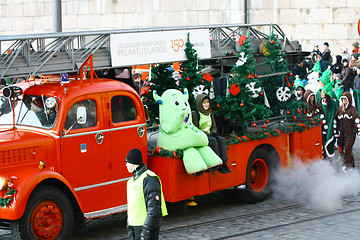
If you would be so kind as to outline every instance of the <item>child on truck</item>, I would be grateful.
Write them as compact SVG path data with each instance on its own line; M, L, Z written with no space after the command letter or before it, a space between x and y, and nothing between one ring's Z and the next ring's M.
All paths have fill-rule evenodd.
M222 159L223 163L218 169L219 172L224 174L232 172L227 165L228 157L227 158L226 143L223 137L217 135L217 127L212 113L210 110L210 97L204 94L199 94L196 98L196 105L197 109L192 112L192 116L193 124L201 130L206 133L208 137L210 146L217 155Z

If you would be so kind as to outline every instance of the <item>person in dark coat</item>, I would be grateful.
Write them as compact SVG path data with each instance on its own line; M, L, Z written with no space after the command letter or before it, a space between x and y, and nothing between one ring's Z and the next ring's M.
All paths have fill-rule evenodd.
M357 74L354 79L353 88L354 89L355 89L360 92L360 68L357 68Z
M198 128L204 132L208 137L210 146L217 155L222 159L223 163L218 169L218 171L224 174L232 172L227 165L228 158L227 154L226 143L225 139L221 136L217 135L217 128L215 120L213 115L210 110L210 97L204 94L199 94L196 98L196 105L197 109L192 112L192 116L193 124Z
M142 79L141 74L137 73L136 73L132 76L134 83L136 92L140 95L141 95L141 89L144 83Z
M344 161L343 172L349 172L355 167L352 149L355 142L356 136L360 134L360 116L356 108L352 104L352 98L351 93L345 91L340 99L342 104L337 111L335 115L334 122L335 127L336 125L336 130L340 135L340 146L342 146L342 151L344 154Z
M322 57L322 59L326 64L327 65L326 68L332 64L332 59L331 52L329 48L329 44L328 42L324 42L323 46L324 48L324 50L321 57Z
M336 55L336 61L335 63L331 68L332 73L336 74L340 74L342 70L342 56L340 55Z
M348 93L353 86L353 82L355 77L355 75L353 71L349 66L349 61L346 59L344 59L343 62L343 68L341 73L342 77L343 77L341 82L339 83L344 86L344 91Z
M304 84L306 84L307 80L308 71L308 67L306 62L302 60L298 60L297 64L293 66L292 71L293 75L296 76L296 75L299 76L299 77Z
M135 148L130 150L125 159L128 172L134 175L127 181L127 202L128 206L127 215L128 215L127 222L127 228L130 240L135 240L145 239L157 240L159 237L159 232L162 216L167 216L167 211L161 185L160 178L150 170L149 171L143 162L141 150Z

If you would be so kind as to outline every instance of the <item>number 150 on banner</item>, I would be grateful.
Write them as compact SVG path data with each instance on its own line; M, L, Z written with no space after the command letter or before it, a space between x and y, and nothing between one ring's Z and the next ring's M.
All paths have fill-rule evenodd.
M187 38L187 34L190 33L190 41L197 52L199 59L207 59L211 58L211 52L209 35L209 31L206 29L201 29L197 30L160 31L156 32L144 32L121 34L112 34L110 37L111 57L112 67L130 66L148 64L181 61L187 60L184 50L186 45Z

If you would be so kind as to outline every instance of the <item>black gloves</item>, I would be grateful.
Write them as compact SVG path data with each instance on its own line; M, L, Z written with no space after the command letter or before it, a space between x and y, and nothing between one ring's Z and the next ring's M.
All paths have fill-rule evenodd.
M127 226L128 235L130 240L134 240L135 238L135 233L133 228L129 226Z
M149 240L151 236L151 232L150 229L149 229L144 226L142 230L140 239L143 240Z

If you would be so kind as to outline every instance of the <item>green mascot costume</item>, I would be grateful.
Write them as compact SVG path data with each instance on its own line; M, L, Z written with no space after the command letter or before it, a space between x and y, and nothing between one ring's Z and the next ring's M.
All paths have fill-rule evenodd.
M327 96L327 101L331 102L332 103L325 102L322 98L321 102L324 114L321 114L320 117L322 119L323 125L322 123L322 128L323 146L324 158L328 157L332 158L335 154L335 149L334 147L336 140L334 136L333 127L335 114L338 108L338 102L334 99L330 97L332 93L332 83L328 83L328 84L321 88L320 90L324 92Z
M171 151L178 150L183 150L183 163L188 174L192 174L204 171L210 168L224 164L220 158L208 145L208 139L205 133L197 128L192 124L191 111L188 101L188 91L185 87L184 93L174 89L168 89L160 97L154 90L153 95L155 100L159 105L159 110L160 128L157 143L158 146Z

